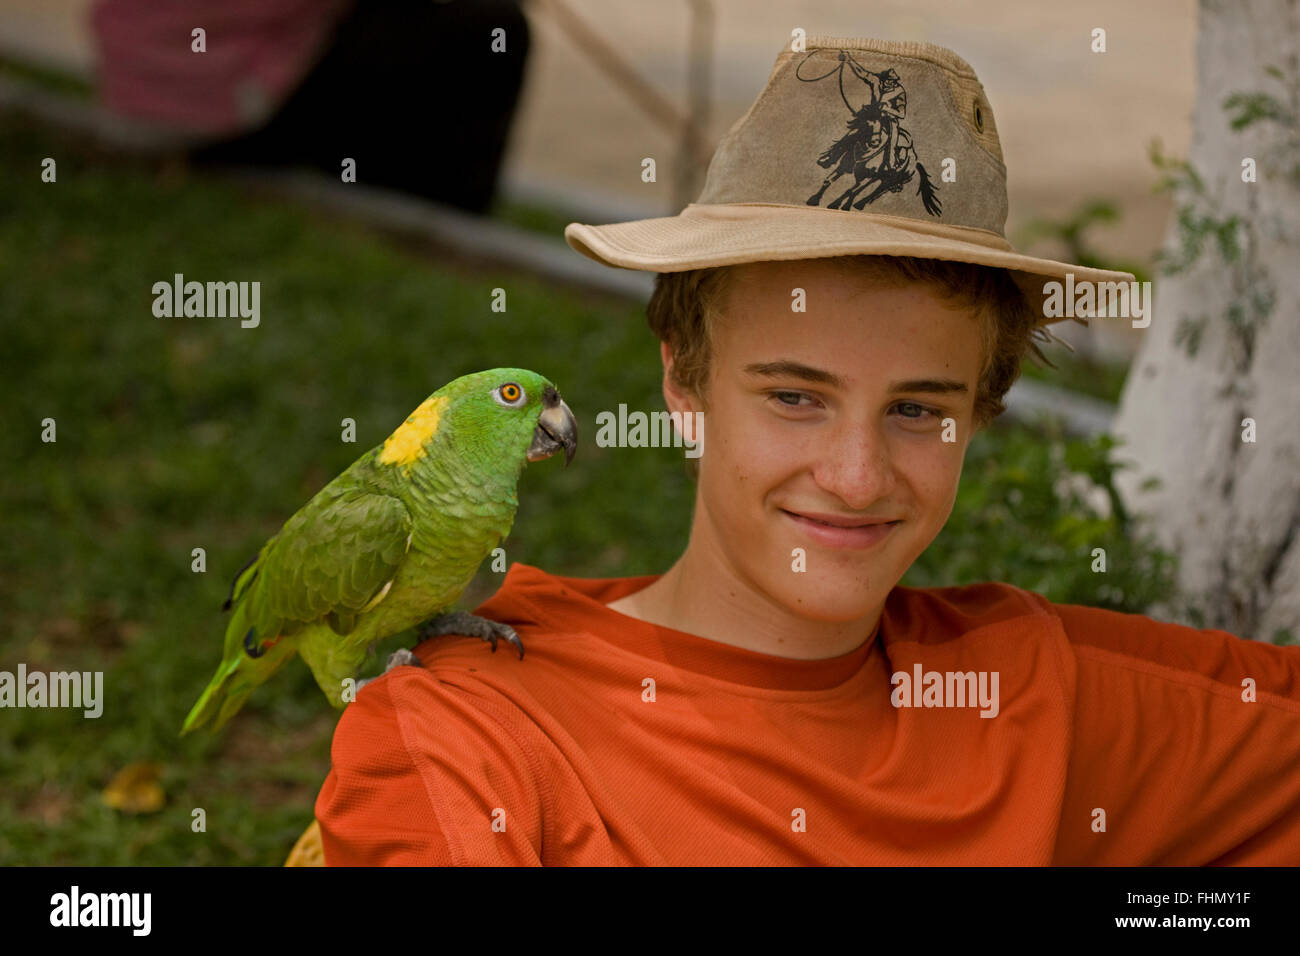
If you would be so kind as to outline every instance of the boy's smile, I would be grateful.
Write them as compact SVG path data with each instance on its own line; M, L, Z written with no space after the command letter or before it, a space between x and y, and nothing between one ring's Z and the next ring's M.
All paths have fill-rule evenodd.
M690 542L684 555L660 581L612 606L616 610L721 641L781 656L815 659L848 653L871 634L889 592L939 532L952 510L965 451L974 423L974 402L982 358L979 319L950 305L927 284L881 287L820 260L754 263L739 268L723 316L713 328L710 375L705 396L690 395L665 376L665 396L671 411L704 411L705 441ZM805 289L808 312L791 312L792 289Z
M872 519L849 516L782 509L806 533L828 547L849 549L870 547L884 539L899 520Z

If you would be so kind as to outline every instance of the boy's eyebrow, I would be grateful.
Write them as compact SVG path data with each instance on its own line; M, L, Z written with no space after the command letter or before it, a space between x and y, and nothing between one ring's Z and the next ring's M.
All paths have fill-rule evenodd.
M744 370L747 373L770 378L787 377L797 378L816 383L829 385L835 388L843 388L845 384L844 380L833 373L790 360L781 360L772 362L754 363L746 366Z
M841 377L829 371L812 367L789 359L771 362L755 363L745 366L745 373L767 377L791 377L842 389L846 384ZM916 379L893 382L888 390L892 393L908 392L913 393L968 393L967 384L951 379Z
M967 393L969 390L966 384L952 379L917 379L891 383L890 391L894 393L906 392L913 393L921 392L926 393Z

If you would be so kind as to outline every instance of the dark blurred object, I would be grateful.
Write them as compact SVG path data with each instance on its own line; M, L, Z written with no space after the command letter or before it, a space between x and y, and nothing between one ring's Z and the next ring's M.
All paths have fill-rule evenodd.
M197 162L273 166L310 166L339 177L345 157L356 161L357 182L401 190L481 214L491 203L522 84L531 36L518 0L249 0L161 3L156 0L98 0L91 20L100 49L100 84L104 105L117 114L213 137L192 153ZM192 30L205 29L206 52L193 52ZM505 30L505 52L492 53L492 30Z

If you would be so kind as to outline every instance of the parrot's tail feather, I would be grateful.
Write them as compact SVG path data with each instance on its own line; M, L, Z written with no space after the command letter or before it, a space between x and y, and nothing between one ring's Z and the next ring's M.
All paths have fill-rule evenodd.
M268 679L289 659L295 654L297 641L278 637L259 643L263 650L254 657L250 654L243 639L249 636L246 605L237 605L228 630L225 656L203 693L190 712L181 729L182 736L213 721L211 729L214 733L236 714L253 690Z
M241 652L231 663L223 662L198 701L187 716L181 731L182 736L212 721L211 731L216 732L237 713L254 689L265 681L286 661L295 653L290 641L281 641L268 653L255 659Z
M226 689L227 682L239 668L239 659L228 665L224 662L188 715L181 730L182 736L204 725L221 711L217 725L212 728L215 732L235 711L227 713L225 704L228 696ZM252 688L250 687L239 699L235 709L241 704Z
M256 685L247 681L242 681L228 689L221 704L220 710L212 727L214 733L222 728L239 710Z

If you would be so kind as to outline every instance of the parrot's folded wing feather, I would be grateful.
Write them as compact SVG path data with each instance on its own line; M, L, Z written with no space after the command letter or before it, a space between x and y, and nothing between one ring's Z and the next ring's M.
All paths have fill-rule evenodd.
M410 513L402 501L389 495L353 489L316 503L295 515L282 529L262 571L265 616L282 621L313 622L324 620L350 620L363 611L394 577L409 549L413 525Z
M410 547L413 523L405 506L398 498L352 486L326 489L294 515L238 577L229 604L234 612L227 629L225 652L221 665L184 723L183 734L212 720L216 730L235 714L249 694L290 657L293 646L279 641L323 620L341 634L352 631L360 614L379 600L398 571ZM343 664L352 664L343 649Z

